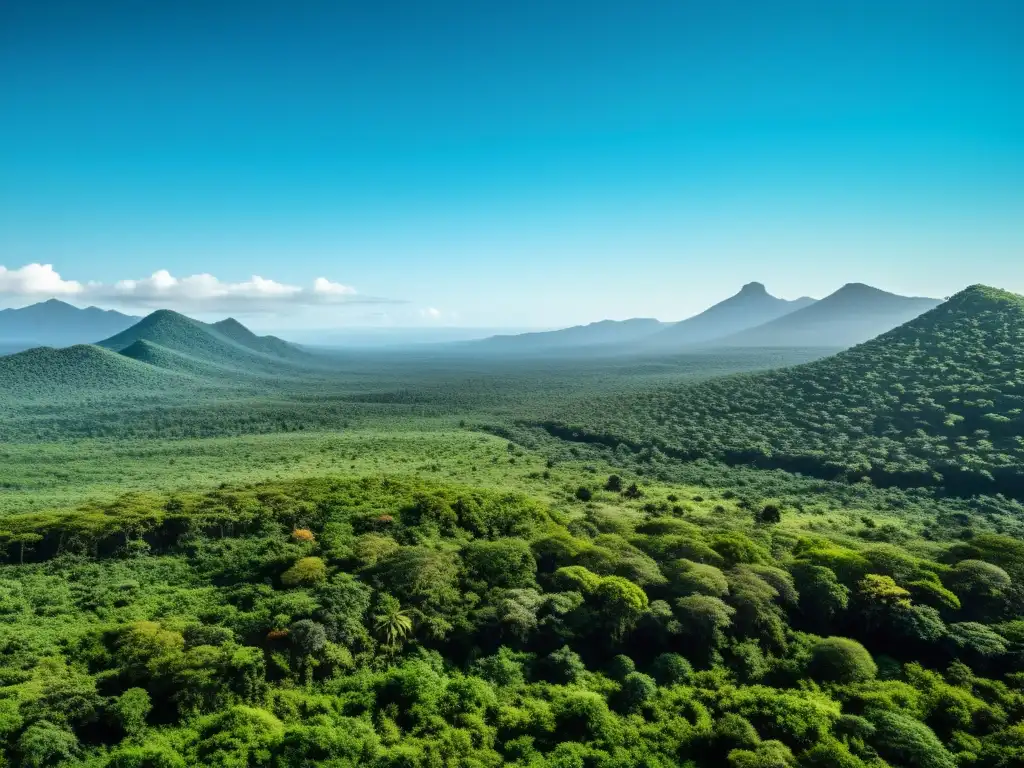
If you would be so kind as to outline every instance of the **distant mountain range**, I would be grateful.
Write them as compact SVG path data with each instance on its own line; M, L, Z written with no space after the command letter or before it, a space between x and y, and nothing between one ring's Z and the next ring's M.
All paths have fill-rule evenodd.
M772 296L761 282L747 283L736 295L716 304L697 315L678 323L643 341L643 347L648 351L675 351L689 346L706 344L743 330L755 327L813 305L815 300L806 296L792 301Z
M496 350L515 352L524 351L537 352L573 348L625 344L649 337L673 325L649 318L635 318L622 321L605 320L558 330L494 336L483 340L474 346Z
M787 300L772 296L762 283L752 282L747 284L736 294L683 321L670 323L644 318L621 321L602 321L560 330L491 337L473 345L478 349L532 354L569 353L575 350L611 354L667 354L719 347L846 348L859 344L911 320L941 303L938 299L899 296L859 283L848 284L820 301L809 297Z
M867 341L915 318L941 304L940 300L928 298L899 296L859 283L850 283L822 299L771 321L716 340L716 345L740 347L824 347L847 348Z
M141 319L111 310L103 310L96 307L79 308L56 299L46 301L21 308L0 310L0 346L4 349L24 349L37 346L61 347L94 342L125 330Z
M848 284L820 301L807 297L788 301L771 295L762 283L751 282L734 295L681 322L669 323L650 318L602 321L558 330L497 336L460 343L463 351L497 354L535 355L663 355L718 347L849 348L907 322L940 304L936 299L898 296L860 283ZM200 377L223 375L224 371L268 374L285 373L296 366L318 366L317 356L274 336L257 336L235 319L206 324L169 310L159 310L141 319L92 307L83 310L54 299L24 308L0 311L0 355L36 346L62 347L89 342L161 368Z

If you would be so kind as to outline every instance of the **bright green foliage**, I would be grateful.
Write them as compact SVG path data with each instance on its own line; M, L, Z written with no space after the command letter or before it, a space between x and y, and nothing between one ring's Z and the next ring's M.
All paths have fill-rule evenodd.
M150 696L143 688L130 688L120 695L116 700L112 708L121 726L128 735L134 736L140 733L145 726L147 717L152 708Z
M601 577L582 566L566 566L557 570L553 575L551 581L556 588L563 591L577 591L585 595L593 593L601 583Z
M614 638L619 639L634 626L648 606L648 597L641 588L621 577L611 576L603 578L594 592L594 601L605 624L611 631Z
M762 742L753 750L734 750L728 754L728 763L731 768L794 768L795 760L791 751L785 744L777 741L770 740Z
M859 643L848 638L830 637L817 642L811 647L808 673L814 679L822 681L840 683L850 683L861 682L873 679L877 673L877 667L869 652Z
M44 768L61 765L72 759L78 750L78 740L74 734L45 720L41 720L25 729L17 743L17 752L20 756L21 764L29 768Z
M532 552L527 542L520 539L501 539L497 541L480 541L472 543L462 555L471 580L477 586L484 589L493 587L512 588L524 588L533 584L536 572L536 563Z
M952 755L926 725L906 715L896 712L872 712L869 717L876 728L872 743L884 758L896 764L908 765L914 768L956 768L956 762Z
M679 559L674 565L672 583L674 590L681 595L700 594L721 598L727 594L729 589L728 582L723 572L715 566L702 563L696 563L687 559Z
M315 586L327 580L327 566L320 557L306 557L300 559L281 575L281 580L284 585L289 587L304 586Z
M396 647L405 641L413 631L413 620L402 608L399 602L393 596L385 594L380 596L378 611L373 615L374 630L380 640L388 647Z

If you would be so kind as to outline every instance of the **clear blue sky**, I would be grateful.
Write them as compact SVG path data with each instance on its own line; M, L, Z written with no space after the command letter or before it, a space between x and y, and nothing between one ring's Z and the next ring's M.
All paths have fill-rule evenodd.
M0 6L0 265L52 264L63 280L109 284L166 270L177 278L208 272L224 283L247 283L252 274L300 288L320 277L405 304L286 302L260 324L328 326L367 323L550 326L630 316L684 317L756 279L781 296L824 295L847 281L861 281L899 292L943 296L976 281L1024 291L1024 3L924 0L577 2L258 2L57 2L21 0ZM11 286L0 304L26 303Z

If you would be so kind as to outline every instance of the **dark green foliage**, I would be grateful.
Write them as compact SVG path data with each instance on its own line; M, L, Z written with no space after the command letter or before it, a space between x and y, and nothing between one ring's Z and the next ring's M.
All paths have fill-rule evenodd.
M552 682L571 683L579 681L586 672L586 668L578 654L573 651L566 645L546 656L543 666L546 675Z
M622 682L630 674L636 671L636 665L630 657L620 654L613 658L608 670L609 676L613 679Z
M657 684L650 676L637 672L630 672L623 678L620 699L624 708L629 711L638 710L657 695Z
M463 557L469 580L475 589L500 588L524 588L534 584L536 572L536 562L528 543L520 539L503 539L496 541L482 541L474 542L465 549Z
M681 655L674 653L664 653L655 659L653 670L654 675L659 684L665 686L670 686L684 683L688 681L693 673L693 669L690 663Z

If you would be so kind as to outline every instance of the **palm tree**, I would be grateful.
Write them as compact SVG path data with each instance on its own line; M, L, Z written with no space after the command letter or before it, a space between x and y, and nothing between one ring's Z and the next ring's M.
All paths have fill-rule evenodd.
M375 632L387 647L397 647L403 643L411 633L413 628L412 618L401 607L399 601L390 595L383 595L379 606L380 612L373 616Z

